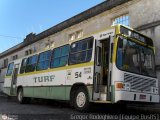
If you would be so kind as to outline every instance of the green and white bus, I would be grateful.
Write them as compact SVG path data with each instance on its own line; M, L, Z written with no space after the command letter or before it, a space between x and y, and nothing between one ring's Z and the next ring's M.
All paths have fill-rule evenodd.
M46 99L65 100L69 101L75 108L81 111L86 110L88 107L90 102L101 103L117 103L122 101L124 102L131 101L138 102L155 103L159 102L158 84L158 80L156 76L155 65L155 55L153 41L149 38L130 28L122 25L115 25L108 29L99 32L74 41L69 42L60 46L27 56L21 59L10 62L6 75L4 85L4 92L10 96L17 96L18 101L21 103L25 103L29 102L31 98L41 98Z

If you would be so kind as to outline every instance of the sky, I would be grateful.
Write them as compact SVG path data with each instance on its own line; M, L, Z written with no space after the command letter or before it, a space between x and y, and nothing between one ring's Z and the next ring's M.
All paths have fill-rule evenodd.
M105 0L0 0L0 53L22 42L26 35L32 32L37 34L55 25L84 11L104 1Z

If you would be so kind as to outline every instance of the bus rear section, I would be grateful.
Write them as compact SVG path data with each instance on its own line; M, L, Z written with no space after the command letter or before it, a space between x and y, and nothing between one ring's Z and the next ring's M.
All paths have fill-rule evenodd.
M20 66L21 60L21 59L17 60L16 60L10 63L9 63L7 71L5 76L4 85L3 92L9 96L16 96L17 85L15 84L17 84L17 80Z

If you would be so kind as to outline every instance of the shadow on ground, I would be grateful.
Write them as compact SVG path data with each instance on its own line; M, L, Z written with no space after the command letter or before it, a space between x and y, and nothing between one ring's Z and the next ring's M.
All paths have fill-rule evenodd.
M134 105L128 105L126 106L122 104L99 104L91 103L91 106L89 111L85 112L79 112L75 110L76 109L70 107L69 102L51 100L37 99L33 99L30 104L20 105L17 101L15 97L8 98L6 97L0 97L0 113L6 114L9 115L18 115L18 120L33 120L31 119L38 120L55 120L53 119L60 120L64 120L62 119L69 120L89 120L87 119L95 120L99 119L100 120L112 120L116 119L111 117L117 117L117 118L117 120L122 119L123 116L127 116L125 117L127 118L122 120L127 120L129 116L134 117L136 117L140 118L141 116L146 117L144 120L149 119L145 116L152 115L156 115L152 117L155 118L154 120L159 120L159 116L158 115L160 110L158 106L154 107L155 106L150 106L138 105L140 106ZM102 117L109 117L109 119L105 118L105 119ZM128 119L132 120L132 117ZM98 118L100 116L103 118ZM157 109L152 109L155 108ZM135 118L133 119L136 120Z

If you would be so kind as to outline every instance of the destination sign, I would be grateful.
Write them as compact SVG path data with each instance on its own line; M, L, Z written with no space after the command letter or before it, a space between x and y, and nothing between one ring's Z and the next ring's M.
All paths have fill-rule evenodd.
M125 27L121 26L120 31L120 33L126 35L131 38L133 38L148 45L153 46L153 42L150 38L146 37L143 35L135 31L129 29Z

